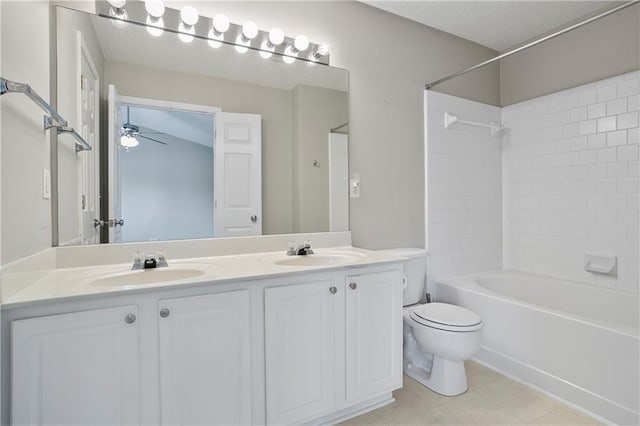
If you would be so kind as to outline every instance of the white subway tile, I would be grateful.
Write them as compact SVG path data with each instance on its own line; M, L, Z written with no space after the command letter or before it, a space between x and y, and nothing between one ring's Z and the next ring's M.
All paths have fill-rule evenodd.
M610 116L612 117L607 117L598 119L597 122L597 131L600 132L606 132L616 130L616 117L614 116Z
M640 96L638 95L632 95L634 96L630 96L627 98L628 106L628 111L636 111L640 110Z
M606 115L614 115L623 113L627 112L627 98L620 98L622 99L617 99L606 102Z
M629 113L623 114L617 116L617 129L625 129L638 127L638 112L634 111Z
M569 149L572 151L583 150L587 148L587 138L584 136L578 136L580 137L576 137L569 139Z
M588 106L587 113L587 119L591 119L603 117L608 114L607 113L606 103L604 102L600 102L602 103L593 104Z
M620 97L634 95L638 94L638 79L631 79L618 83L617 90L617 96Z
M617 130L619 131L614 131L606 133L607 139L607 146L614 146L625 145L627 142L627 130Z
M639 152L637 143L633 145L626 145L617 147L617 161L635 161L639 159L638 156Z
M579 135L585 135L592 134L596 132L596 120L589 120L587 121L583 121L579 123Z
M580 106L584 106L595 103L596 101L596 92L595 88L591 88L589 89L583 90L579 93L578 98L578 103Z
M616 84L610 84L610 85L598 88L597 91L596 98L597 102L607 101L613 99L617 98L617 89Z
M606 145L606 133L600 133L596 134L588 135L587 140L587 145L589 149L600 148L605 147Z
M607 164L607 178L623 178L627 176L627 169L628 167L627 162L618 162L612 163Z
M580 108L575 108L571 110L570 109L569 117L571 122L577 122L582 121L587 119L587 108L585 107L578 107Z
M606 148L597 150L597 157L598 163L606 163L613 162L617 160L617 152L615 147L611 147L613 148Z
M617 180L617 192L623 194L637 194L639 190L639 179L634 177L635 178L623 178Z

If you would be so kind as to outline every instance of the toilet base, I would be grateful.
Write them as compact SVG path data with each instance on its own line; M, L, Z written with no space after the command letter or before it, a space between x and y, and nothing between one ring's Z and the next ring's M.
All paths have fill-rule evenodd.
M463 361L453 361L444 359L434 355L431 371L431 375L421 368L411 368L414 366L405 362L404 371L407 375L435 392L445 396L455 396L464 393L468 388L466 376L466 372Z

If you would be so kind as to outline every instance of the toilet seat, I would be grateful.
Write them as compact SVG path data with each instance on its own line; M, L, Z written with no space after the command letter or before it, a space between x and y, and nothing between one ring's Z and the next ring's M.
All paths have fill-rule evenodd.
M482 320L477 314L465 308L451 304L450 303L428 303L416 306L410 309L410 317L418 323L433 328L447 331L460 332L468 332L477 330L483 327Z

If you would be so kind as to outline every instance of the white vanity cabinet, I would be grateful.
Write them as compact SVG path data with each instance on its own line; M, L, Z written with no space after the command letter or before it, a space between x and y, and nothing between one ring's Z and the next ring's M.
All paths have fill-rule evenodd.
M250 314L250 298L248 289L214 294L160 300L159 307L160 416L162 425L246 425L252 423Z
M114 308L93 310L12 321L12 397L11 416L13 425L114 425L139 423L139 363L137 306L124 306Z
M317 417L335 410L335 378L337 349L342 346L337 337L339 327L344 325L338 316L344 303L344 285L333 280L313 282L265 289L265 347L267 418L267 424L295 424L304 419Z
M402 386L402 275L399 268L346 275L331 280L265 289L265 331L267 424L297 424L315 419L391 392Z
M349 404L366 400L402 386L402 314L402 276L398 270L390 271L351 275L347 276L346 297L346 399Z

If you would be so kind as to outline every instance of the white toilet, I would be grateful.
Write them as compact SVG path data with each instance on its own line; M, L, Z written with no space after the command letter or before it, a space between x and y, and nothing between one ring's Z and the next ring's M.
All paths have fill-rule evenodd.
M405 278L403 300L404 307L403 360L405 374L411 377L437 393L448 396L463 394L467 389L467 383L464 362L475 354L480 348L483 324L481 318L475 313L463 307L444 303L424 303L426 272L426 251L422 249L391 249L384 252L411 259L404 264Z

